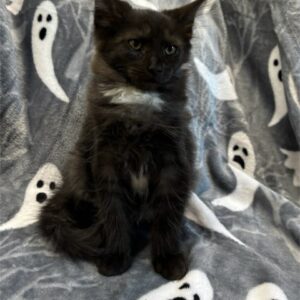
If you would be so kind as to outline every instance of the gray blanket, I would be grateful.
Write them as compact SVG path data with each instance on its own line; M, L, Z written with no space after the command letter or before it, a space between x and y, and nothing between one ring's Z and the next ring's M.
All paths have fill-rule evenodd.
M145 249L137 258L130 270L121 276L108 278L98 274L95 267L85 262L73 262L52 252L51 247L37 234L36 223L40 209L51 197L62 181L61 172L67 155L76 140L84 114L84 97L92 46L93 0L9 0L0 2L0 129L1 151L0 204L0 299L27 299L174 300L276 300L300 300L300 45L300 0L225 0L207 1L207 5L198 14L195 25L188 89L189 107L194 117L192 126L198 145L197 165L200 175L197 189L190 199L186 214L184 243L189 254L190 270L182 281L167 282L153 272L149 258L149 249ZM153 9L171 8L188 1L172 0L131 0L131 5Z

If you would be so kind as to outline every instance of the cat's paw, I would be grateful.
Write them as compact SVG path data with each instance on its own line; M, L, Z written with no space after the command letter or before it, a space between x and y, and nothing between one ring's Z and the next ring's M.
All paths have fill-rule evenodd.
M184 254L180 253L178 254L170 254L166 256L157 256L153 258L152 263L155 271L165 278L169 280L176 280L180 279L185 276L188 270L188 264Z
M122 255L118 254L112 254L101 257L96 263L97 268L99 273L105 276L114 276L119 275L127 271L130 267L132 263L132 258L129 256Z

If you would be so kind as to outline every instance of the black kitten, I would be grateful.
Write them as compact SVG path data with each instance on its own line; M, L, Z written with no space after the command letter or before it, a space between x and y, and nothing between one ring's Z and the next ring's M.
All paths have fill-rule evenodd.
M149 234L152 250L152 262L155 270L167 279L179 279L187 273L187 262L180 245L180 237L184 208L193 187L194 177L194 146L192 136L188 128L189 118L186 111L185 83L186 79L182 66L188 60L193 23L196 12L203 0L199 0L177 9L158 12L147 10L136 10L126 3L118 0L96 1L95 16L95 53L92 66L93 74L88 95L88 107L87 116L73 155L66 167L65 181L60 190L42 210L39 225L42 234L54 244L56 249L74 258L86 259L96 264L100 273L108 276L120 274L130 267L134 253L141 247L145 238L145 229Z

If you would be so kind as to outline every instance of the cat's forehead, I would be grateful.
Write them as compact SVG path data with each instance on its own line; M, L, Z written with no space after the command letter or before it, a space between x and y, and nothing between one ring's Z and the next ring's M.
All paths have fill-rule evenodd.
M128 22L123 28L123 35L127 38L146 38L159 40L160 39L172 41L179 43L181 42L180 36L178 33L178 28L176 28L175 22L165 15L161 13L153 11L137 11L128 17Z

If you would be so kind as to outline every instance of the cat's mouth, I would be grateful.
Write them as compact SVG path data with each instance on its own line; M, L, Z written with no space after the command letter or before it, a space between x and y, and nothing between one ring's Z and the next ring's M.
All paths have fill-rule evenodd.
M164 86L168 85L169 82L170 84L170 80L164 79L148 78L144 79L132 78L128 77L127 79L128 83L138 88L145 90L157 90Z
M165 75L157 76L152 76L146 79L144 82L146 85L157 88L165 87L166 86L172 82L172 76L169 74Z
M169 82L170 82L170 78L165 76L166 77L163 77L159 78L161 77L157 78L157 77L153 80L158 84L165 84Z
M166 70L158 74L156 74L151 76L153 81L158 84L164 84L168 83L172 80L173 74L173 72Z
M116 71L127 81L127 83L137 88L144 90L152 91L156 91L167 86L171 83L172 83L173 76L172 72L163 72L163 74L157 75L156 76L145 71L145 72L139 71L141 72L136 72L136 70L129 70L131 69L126 70L123 66L122 68L118 66L113 66Z

